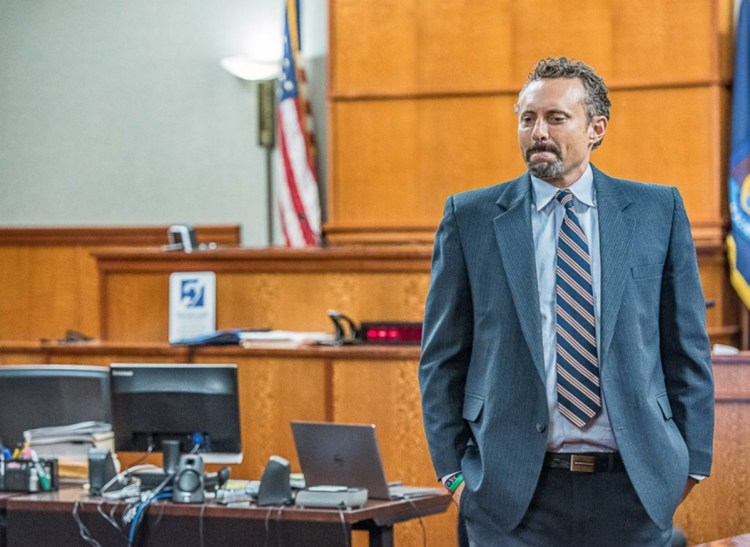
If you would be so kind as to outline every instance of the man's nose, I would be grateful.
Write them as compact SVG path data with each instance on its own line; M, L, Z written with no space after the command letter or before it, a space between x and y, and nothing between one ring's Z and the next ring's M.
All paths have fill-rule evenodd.
M547 140L549 136L548 131L548 127L546 121L542 119L538 119L535 123L532 132L532 139L537 142L543 141Z

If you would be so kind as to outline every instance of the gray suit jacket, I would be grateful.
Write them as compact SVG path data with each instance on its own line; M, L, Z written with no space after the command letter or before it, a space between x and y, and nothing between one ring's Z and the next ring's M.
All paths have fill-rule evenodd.
M462 469L466 485L460 505L468 518L510 531L525 514L540 476L546 446L548 414L545 396L541 323L530 211L532 200L530 176L526 174L513 181L452 196L446 204L444 217L436 234L431 282L425 311L423 345L419 373L426 433L437 477ZM647 513L662 530L669 526L689 474L710 474L713 428L713 386L702 289L688 220L677 189L611 178L593 168L599 218L601 265L601 307L599 353L601 388L615 438L629 476Z

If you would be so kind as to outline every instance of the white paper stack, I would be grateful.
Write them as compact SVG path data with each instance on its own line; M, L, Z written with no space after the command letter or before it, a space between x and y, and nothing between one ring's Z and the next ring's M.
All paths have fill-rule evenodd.
M60 465L87 465L89 448L108 448L114 452L114 435L111 424L103 422L88 421L70 425L38 428L25 431L24 438L29 440L32 448L40 458L58 458Z

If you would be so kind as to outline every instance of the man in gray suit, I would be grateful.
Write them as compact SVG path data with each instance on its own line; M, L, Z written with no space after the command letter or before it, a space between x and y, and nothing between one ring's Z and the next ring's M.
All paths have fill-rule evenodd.
M431 283L426 305L420 379L425 427L435 470L460 507L472 545L567 545L574 546L668 545L674 511L696 483L710 473L713 430L713 384L703 296L689 223L677 189L612 178L590 165L591 151L600 145L608 127L610 102L604 81L585 63L559 58L539 61L520 93L517 104L519 145L529 171L513 181L449 197L435 241Z

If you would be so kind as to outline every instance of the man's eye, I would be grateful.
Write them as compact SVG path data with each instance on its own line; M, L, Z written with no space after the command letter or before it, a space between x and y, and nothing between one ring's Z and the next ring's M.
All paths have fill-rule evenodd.
M528 124L533 123L533 119L529 116L525 116L521 117L521 122L524 124Z
M554 123L562 123L567 119L563 116L554 116L551 118L551 122Z

